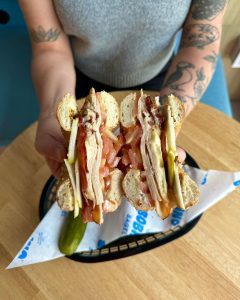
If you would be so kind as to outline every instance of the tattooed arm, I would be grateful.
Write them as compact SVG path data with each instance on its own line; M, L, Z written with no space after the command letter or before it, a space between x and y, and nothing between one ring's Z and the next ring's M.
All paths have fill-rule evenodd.
M222 27L223 16L226 9L226 0L193 0L189 14L184 25L180 49L173 61L167 73L163 87L160 93L162 97L170 93L175 94L184 104L187 113L188 115L196 103L201 97L206 89L210 81L214 71L219 50Z
M68 39L64 33L58 20L55 12L52 0L43 0L39 1L35 0L18 0L23 12L26 22L28 26L32 44L32 75L33 79L40 103L40 113L38 127L35 144L36 148L46 159L54 175L59 175L59 171L62 159L66 154L65 144L55 117L57 101L66 93L75 94L75 74L73 58Z
M74 65L71 51L67 37L62 30L61 26L56 16L53 5L52 0L33 1L25 0L19 0L19 3L23 12L30 34L32 45L32 71L33 79L37 92L40 101L41 111L47 114L52 113L55 108L55 102L67 92L75 93L75 76Z

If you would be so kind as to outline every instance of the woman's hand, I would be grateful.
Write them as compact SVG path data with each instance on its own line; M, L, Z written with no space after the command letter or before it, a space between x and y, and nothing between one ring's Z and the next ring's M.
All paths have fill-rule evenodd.
M184 162L185 158L186 158L186 153L182 148L178 147L177 146L177 151L178 159L180 162Z
M63 136L60 129L60 125L59 125L55 115L50 115L52 114L46 115L42 114L40 115L35 142L35 147L38 152L45 157L46 160L53 175L59 178L61 174L61 168L63 163L63 159L66 158L67 152L66 144Z

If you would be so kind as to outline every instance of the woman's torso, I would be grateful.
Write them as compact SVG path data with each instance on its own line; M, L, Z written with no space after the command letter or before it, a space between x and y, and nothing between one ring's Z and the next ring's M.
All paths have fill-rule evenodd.
M56 10L65 32L70 36L76 66L84 73L95 80L117 87L124 87L138 85L152 78L160 72L171 56L174 48L174 38L176 33L181 27L187 15L190 6L191 0L164 0L160 1L132 0L108 0L104 1L96 0L54 0Z

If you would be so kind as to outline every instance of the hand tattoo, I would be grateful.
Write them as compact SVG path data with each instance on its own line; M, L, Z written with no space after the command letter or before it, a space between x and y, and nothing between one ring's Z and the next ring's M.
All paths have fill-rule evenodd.
M193 0L192 3L191 14L192 12L192 18L196 20L212 20L221 12L222 12L225 6L226 2L226 0Z
M212 51L212 54L210 54L206 56L203 57L203 59L211 63L212 67L212 70L215 70L218 56L215 51Z
M60 34L60 30L56 29L54 29L50 28L50 29L46 31L42 26L38 26L38 29L36 30L32 29L30 32L31 37L32 39L35 43L46 42L52 42L57 40Z
M214 42L218 39L219 39L219 33L218 28L214 26L209 24L192 24L188 25L184 28L183 33L182 39L180 47L182 48L187 47L196 47L199 49L204 49L205 46L210 44Z

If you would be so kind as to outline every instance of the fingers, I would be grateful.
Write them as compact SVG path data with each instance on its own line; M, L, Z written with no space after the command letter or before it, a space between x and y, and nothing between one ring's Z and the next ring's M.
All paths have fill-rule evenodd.
M65 141L58 124L56 120L57 119L51 118L43 121L39 121L37 133L36 135L35 146L36 149L39 153L48 158L54 160L61 163L66 156L67 152Z
M38 152L44 156L49 158L58 162L62 162L65 157L66 157L67 153L65 146L51 138L47 137L44 138L46 139L42 142L40 144L38 140L36 140L35 147Z
M59 179L60 177L61 179L62 171L62 167L63 163L61 162L56 161L52 159L45 157L47 158L45 158L50 169L52 173L55 177Z
M35 147L38 152L45 157L46 160L53 175L59 178L61 175L61 170L64 158L68 157L67 156L67 150L65 141L60 129L60 127L56 119L56 118L51 117L43 119L39 118L38 127L35 142Z
M186 152L181 148L177 147L178 160L181 162L183 162L186 158Z

